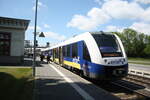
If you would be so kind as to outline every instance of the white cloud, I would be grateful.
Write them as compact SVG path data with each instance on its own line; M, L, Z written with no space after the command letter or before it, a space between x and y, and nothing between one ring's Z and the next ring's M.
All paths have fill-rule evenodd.
M93 8L86 14L88 15L80 15L78 14L74 15L70 22L67 23L67 26L70 27L74 27L79 29L82 30L90 31L95 29L99 26L106 23L107 22L112 18L117 19L124 19L139 20L139 19L143 20L143 18L145 18L140 16L144 16L144 10L138 3L134 2L130 2L122 0L95 0L95 2L101 3L103 2L102 8ZM149 12L150 11L145 12L145 16L146 16L150 13ZM149 20L149 17L146 18Z
M37 7L38 10L42 8L40 7L45 7L47 6L42 3L43 2L38 2L38 9ZM32 9L33 10L35 11L35 6L33 6Z
M111 26L107 26L105 30L107 32L122 32L123 30L124 28L125 30L125 27L121 27L123 28L119 27L110 25Z
M34 26L29 26L28 29L30 30L34 30ZM39 26L37 26L37 30L40 31L41 31L41 27Z
M51 32L44 32L45 37L51 38L57 40L61 41L66 39L67 38L63 35L57 34L59 33Z
M105 12L102 11L104 10L97 8L92 8L87 14L86 16L80 15L74 15L72 19L67 25L69 27L75 27L81 30L89 30L87 31L95 29L97 29L95 28L101 24L103 24L107 22L110 18Z
M129 2L126 0L127 1L123 0L110 0L108 1L107 1L103 4L102 9L112 17L116 19L130 19L135 20L148 21L150 22L150 16L149 18L150 12L150 7L145 9L141 7L138 3L133 1L134 2ZM146 0L149 1L150 1L150 0Z
M150 0L134 0L137 2L145 4L150 4Z
M135 20L139 20L147 22L147 21L150 22L150 7L148 8L143 9L141 5L136 2L132 1L134 2L129 2L126 0L127 1L123 0L110 0L108 1L107 1L103 4L102 9L103 11L107 13L112 17L115 19L126 19ZM146 0L149 1L150 1L150 0Z
M46 24L44 24L44 28L50 28L50 25Z
M101 8L93 8L89 11L88 11L86 15L82 15L76 14L74 15L70 22L67 23L67 26L70 27L78 28L78 29L87 31L91 31L95 29L101 25L106 23L112 19L118 20L122 19L121 20L125 19L131 21L129 20L136 21L141 21L143 23L149 23L150 21L150 7L148 8L143 8L139 3L140 0L134 0L130 2L127 0L93 0L96 2L102 5ZM115 30L120 31L124 29L120 27L112 26L111 25L106 27L106 30L115 31ZM140 2L144 2L144 0L143 0ZM137 23L134 23L134 25L136 24L137 26ZM143 27L142 29L144 29Z
M135 19L139 18L139 17L144 10L143 9L138 3L134 2L129 3L128 1L116 0L111 0L106 2L105 2L102 7L103 10L107 13L114 18L119 19Z
M43 6L43 3L42 2L38 2L38 6Z
M149 34L150 36L150 24L142 22L136 22L134 23L129 27L136 30L139 32L146 33L144 34Z
M141 15L141 20L146 22L150 22L150 7L146 9Z

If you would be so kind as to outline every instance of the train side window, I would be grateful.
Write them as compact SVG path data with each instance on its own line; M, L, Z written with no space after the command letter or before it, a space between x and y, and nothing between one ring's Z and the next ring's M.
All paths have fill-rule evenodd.
M70 57L70 45L67 45L67 57Z
M67 46L63 46L63 56L67 56Z
M55 50L55 58L57 58L57 48L53 49Z
M65 46L62 47L63 55L64 57L65 55Z
M56 58L58 58L58 52L59 54L58 48L56 48Z
M72 56L73 58L78 56L78 47L77 43L73 43L75 44L72 44Z
M90 57L89 52L85 43L83 43L83 59L87 60L91 62L91 58Z

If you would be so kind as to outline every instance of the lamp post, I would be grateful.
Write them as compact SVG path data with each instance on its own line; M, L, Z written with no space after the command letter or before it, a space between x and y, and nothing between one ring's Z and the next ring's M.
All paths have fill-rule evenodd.
M34 33L34 43L33 56L33 75L31 76L35 77L35 65L36 55L35 51L36 53L36 36L37 22L37 12L38 0L36 0L35 11L35 20Z
M37 31L37 12L38 4L38 0L36 0L35 11L35 20L34 33L34 40L33 53L33 71L32 76L35 77L36 75L36 68L35 70L36 64L36 36L38 32ZM45 37L44 33L42 31L39 35L39 37Z

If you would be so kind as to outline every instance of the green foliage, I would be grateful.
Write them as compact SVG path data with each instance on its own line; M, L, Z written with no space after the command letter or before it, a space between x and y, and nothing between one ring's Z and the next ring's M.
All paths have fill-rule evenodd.
M144 50L144 52L147 56L150 55L150 43L149 46L148 44Z
M125 48L126 52L129 57L150 57L150 36L146 35L143 33L139 33L136 31L132 29L128 28L126 29L124 29L123 32L112 32L117 35L121 38L121 39Z

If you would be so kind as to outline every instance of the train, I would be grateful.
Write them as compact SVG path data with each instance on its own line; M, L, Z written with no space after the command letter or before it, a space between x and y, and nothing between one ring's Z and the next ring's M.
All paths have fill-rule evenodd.
M106 32L100 31L98 32L87 32L74 36L73 37L54 46L52 46L41 51L43 52L41 53L48 54L51 56L51 60L56 63L66 67L66 65L69 69L78 71L79 73L80 74L91 79L106 80L111 80L120 79L128 75L128 62L124 47L120 39L117 35L110 32Z

